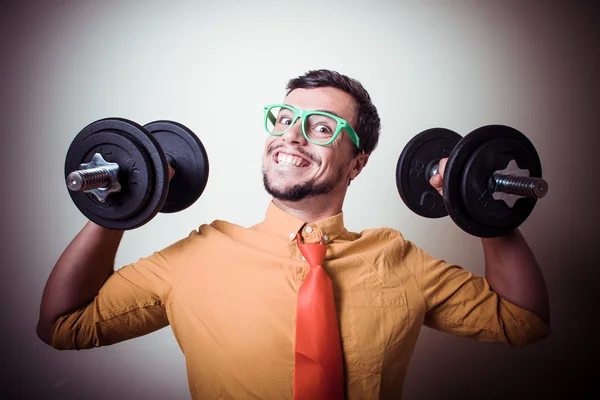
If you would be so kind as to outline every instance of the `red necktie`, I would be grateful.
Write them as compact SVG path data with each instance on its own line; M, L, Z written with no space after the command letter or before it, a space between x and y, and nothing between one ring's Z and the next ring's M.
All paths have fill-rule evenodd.
M326 246L323 240L319 243L301 243L301 234L297 233L297 244L301 253L310 265L310 270L299 291L297 305L294 387L294 400L335 400L344 398L344 382L340 339L331 279L326 274L322 267L326 252Z

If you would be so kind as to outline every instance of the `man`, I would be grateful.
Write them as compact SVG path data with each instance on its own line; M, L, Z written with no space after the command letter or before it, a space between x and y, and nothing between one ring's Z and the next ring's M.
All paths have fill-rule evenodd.
M368 229L356 234L345 229L342 208L350 182L360 175L378 141L380 117L361 83L335 72L320 69L290 80L284 104L265 107L265 126L268 132L263 158L264 185L273 198L262 222L248 229L222 220L207 224L165 249L114 272L114 258L123 233L104 229L89 222L66 249L49 277L42 300L38 334L43 341L59 349L80 349L108 345L155 331L170 324L185 356L192 398L254 398L267 399L342 398L355 399L400 398L407 366L422 325L457 335L519 347L540 340L549 333L549 308L545 283L534 256L518 230L503 237L483 240L487 276L481 278L459 267L431 257L391 228ZM315 261L308 249L322 249L325 261ZM430 183L441 191L441 175L434 176Z

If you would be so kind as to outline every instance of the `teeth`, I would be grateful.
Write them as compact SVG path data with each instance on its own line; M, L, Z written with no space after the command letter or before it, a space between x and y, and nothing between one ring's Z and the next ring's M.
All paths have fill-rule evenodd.
M301 158L294 156L281 153L279 153L278 156L277 162L280 164L289 165L297 167L299 167L303 164L303 160Z

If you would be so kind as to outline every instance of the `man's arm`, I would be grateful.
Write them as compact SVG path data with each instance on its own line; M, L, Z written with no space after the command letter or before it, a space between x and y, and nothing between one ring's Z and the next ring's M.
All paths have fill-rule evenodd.
M59 317L83 306L91 301L114 270L114 264L115 256L123 235L123 231L110 230L97 225L89 221L62 254L51 273L46 284L42 298L37 328L37 334L41 340L50 345L53 326Z
M506 235L494 238L483 238L482 242L485 256L486 278L491 288L500 296L518 306L534 313L548 325L550 325L549 298L544 278L533 253L519 230L514 230ZM442 179L447 159L441 159L439 166L439 173L431 178L430 183L442 194Z
M494 291L507 300L521 307L534 313L548 325L550 324L549 298L544 278L536 260L526 241L518 229L500 237L482 239L485 258L486 279Z

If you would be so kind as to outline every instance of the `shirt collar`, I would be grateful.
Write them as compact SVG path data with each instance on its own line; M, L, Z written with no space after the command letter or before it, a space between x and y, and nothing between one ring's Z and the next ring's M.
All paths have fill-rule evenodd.
M277 207L273 201L270 201L267 209L265 218L263 222L257 226L258 229L274 235L282 236L291 241L296 240L296 234L304 228L303 235L309 226L311 230L324 236L327 242L331 241L348 231L344 227L343 211L333 216L317 221L309 223L288 213Z

